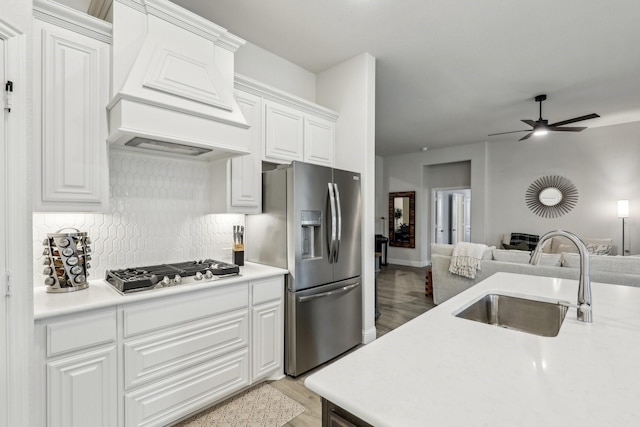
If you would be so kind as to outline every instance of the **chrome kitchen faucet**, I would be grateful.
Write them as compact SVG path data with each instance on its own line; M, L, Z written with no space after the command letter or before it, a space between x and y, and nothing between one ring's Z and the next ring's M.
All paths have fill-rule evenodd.
M561 230L555 230L547 233L541 237L535 249L532 253L530 260L530 265L538 265L541 257L544 244L548 240L553 237L559 236L568 238L578 249L580 258L580 271L577 304L577 320L589 323L592 323L592 306L591 289L589 273L589 253L584 243L573 233Z

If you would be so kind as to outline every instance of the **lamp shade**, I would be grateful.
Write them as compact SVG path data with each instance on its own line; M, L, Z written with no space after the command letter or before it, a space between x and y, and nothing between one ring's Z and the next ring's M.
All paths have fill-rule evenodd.
M618 218L628 218L629 216L629 200L618 200L617 205L618 203Z

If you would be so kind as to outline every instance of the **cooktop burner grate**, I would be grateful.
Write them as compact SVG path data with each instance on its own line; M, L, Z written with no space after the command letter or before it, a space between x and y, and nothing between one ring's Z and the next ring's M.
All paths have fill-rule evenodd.
M104 279L122 293L127 293L173 286L183 284L214 280L224 277L239 275L239 269L237 265L209 259L197 261L193 261L123 269L119 270L107 270Z

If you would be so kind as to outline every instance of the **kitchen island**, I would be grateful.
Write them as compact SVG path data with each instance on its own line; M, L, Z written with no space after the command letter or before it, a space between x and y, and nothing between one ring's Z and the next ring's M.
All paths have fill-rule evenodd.
M593 324L577 321L575 308L569 308L557 337L544 337L459 318L454 315L483 295L493 293L545 298L576 303L578 282L572 280L503 273L493 276L307 378L304 385L325 399L365 422L377 427L394 426L558 426L562 425L615 426L634 426L640 424L640 388L637 383L640 373L640 288L597 283L592 283L593 305Z

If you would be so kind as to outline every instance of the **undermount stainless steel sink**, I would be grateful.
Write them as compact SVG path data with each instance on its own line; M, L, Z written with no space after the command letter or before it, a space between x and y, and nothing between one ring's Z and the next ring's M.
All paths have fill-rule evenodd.
M499 294L486 294L455 315L458 317L500 327L547 337L553 337L557 336L564 319L570 302L556 301L551 302Z

